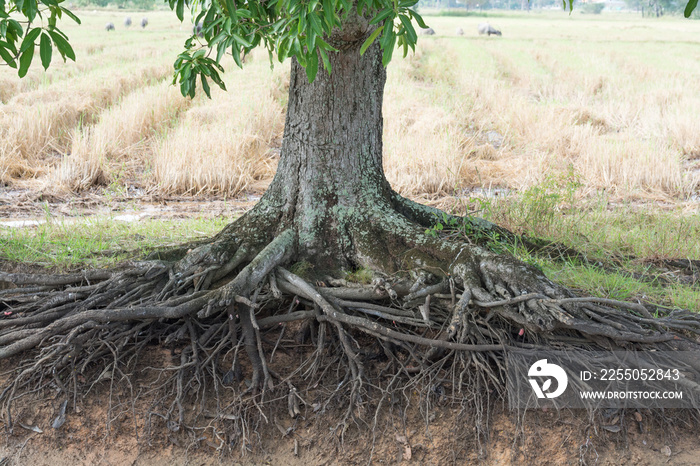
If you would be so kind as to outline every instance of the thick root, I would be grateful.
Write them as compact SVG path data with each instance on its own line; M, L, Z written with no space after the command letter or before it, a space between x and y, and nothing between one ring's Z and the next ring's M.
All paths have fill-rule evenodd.
M341 260L373 271L372 283L359 284L338 276L302 277L286 267L296 261L313 262L313 258L299 256L299 240L294 228L251 234L251 219L233 224L209 243L199 245L174 262L155 260L134 263L118 270L61 276L0 275L0 280L14 285L0 291L0 359L24 354L10 382L0 394L5 425L12 431L12 406L23 394L46 386L46 379L69 399L100 382L126 376L138 363L141 352L151 344L170 346L173 360L165 364L157 384L167 402L160 414L170 432L190 428L200 415L226 421L244 451L249 443L252 411L267 419L263 406L284 398L290 416L295 417L305 410L325 410L340 399L344 408L336 430L341 437L351 422L361 425L372 399L376 400L373 419L395 390L419 386L424 400L443 400L444 388L437 380L450 380L455 391L470 399L481 399L484 385L503 392L504 380L503 351L555 347L591 349L643 348L697 349L700 317L680 310L655 318L644 305L591 297L580 297L547 279L540 271L511 257L496 254L474 243L440 239L425 234L425 212L405 202L406 217L389 208L347 224L354 251ZM292 354L283 343L283 333L292 322L303 323L297 343L308 350L301 363L280 368L272 362L276 351ZM322 402L310 402L330 379L335 389L325 389ZM200 407L193 419L184 406L194 398ZM271 342L269 332L280 332Z

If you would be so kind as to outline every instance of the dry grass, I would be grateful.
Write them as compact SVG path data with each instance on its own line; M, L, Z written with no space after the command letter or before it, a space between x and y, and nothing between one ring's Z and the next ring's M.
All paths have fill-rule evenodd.
M148 164L150 138L165 131L175 120L180 113L190 106L191 100L183 98L177 89L171 86L169 80L152 86L139 89L129 94L116 105L101 114L99 122L92 126L82 128L75 132L69 155L63 158L61 165L53 174L53 183L74 191L79 191L98 185L107 185L115 181L116 176L138 177L136 171Z
M488 20L505 32L503 37L479 37L475 31L480 18L428 17L438 36L422 38L416 54L391 63L385 99L385 170L393 186L403 194L433 198L460 193L465 189L499 187L522 190L542 182L548 175L573 171L580 176L586 195L604 188L610 197L646 199L685 199L697 194L700 184L700 121L695 117L700 104L697 51L700 24L675 18L652 20L633 15L571 16L559 13L496 17ZM187 103L174 97L175 91L153 83L167 75L189 26L179 24L169 12L148 14L154 29L107 34L101 29L107 20L120 24L110 13L84 14L85 28L74 31L80 63L58 66L45 74L34 69L24 82L11 77L7 69L0 72L0 177L4 183L35 177L75 190L108 183L125 172L133 183L166 193L223 193L231 195L263 189L275 170L274 148L279 145L286 96L284 88L288 64L270 72L264 53L254 55L243 73L228 65L225 77L230 92ZM453 35L458 25L467 32L462 38Z
M392 68L386 111L386 166L393 185L405 193L437 195L455 193L470 187L506 187L520 190L541 182L549 174L573 170L581 176L587 194L602 188L615 197L651 199L682 199L696 194L700 185L700 171L694 161L700 153L700 125L693 110L700 105L700 97L688 86L700 68L693 56L699 25L678 19L653 22L629 16L609 16L597 21L534 15L530 18L494 18L506 32L502 38L478 37L475 31L478 18L430 18L438 36L424 38L417 56ZM622 26L650 22L654 29L622 33ZM458 25L468 32L464 37L450 36ZM650 41L651 37L675 38L679 43ZM542 31L550 31L556 41L542 37ZM396 104L395 98L410 102Z
M48 167L55 163L55 159L67 154L73 140L75 131L97 120L102 113L123 96L144 85L163 78L170 73L167 65L142 67L125 76L114 75L114 69L97 75L89 74L70 83L73 87L67 94L64 82L55 83L47 88L19 94L3 107L0 116L0 166L5 167L0 176L2 181L12 178L34 177L45 174Z
M235 196L245 191L260 191L265 188L274 173L276 162L273 148L280 145L284 119L282 103L274 96L275 82L286 79L287 66L271 72L263 54L256 53L246 58L250 71L245 73L230 66L225 79L228 92L212 90L212 98L188 110L175 128L155 141L152 155L153 177L157 189L164 194L222 194Z

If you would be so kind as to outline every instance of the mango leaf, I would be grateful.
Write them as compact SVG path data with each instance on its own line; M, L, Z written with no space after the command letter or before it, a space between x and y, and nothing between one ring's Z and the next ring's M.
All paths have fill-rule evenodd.
M73 13L69 10L63 7L59 7L61 11L76 22L77 24L81 24L81 20Z
M310 83L314 81L318 70L318 55L315 49L306 55L306 66L305 68L308 79Z
M361 47L360 52L361 55L363 55L367 49L374 41L382 31L384 27L384 25L382 25L373 32L365 41Z
M394 10L390 8L389 8L382 10L378 15L373 18L370 22L371 25L376 24L394 14Z
M22 12L28 19L30 24L34 21L38 12L38 6L36 0L24 0L22 7L21 9L18 5L18 10L21 10Z
M429 28L428 27L420 15L413 10L409 9L408 10L410 13L412 18L415 19L419 26L423 29Z
M179 20L182 21L184 20L184 0L177 0L176 10L176 14Z
M232 49L232 54L235 62L239 68L243 68L243 64L241 60L240 50L240 46L237 44L233 44Z
M330 75L332 71L332 67L327 55L327 54L324 49L319 48L319 52L321 56L324 66L328 73Z
M41 33L41 28L37 28L31 29L27 34L23 40L20 49L19 53L22 53L29 48L33 48L35 41Z
M203 73L200 75L202 87L205 93L210 100L211 98L210 91L210 87Z
M238 43L247 48L253 47L251 43L240 36L236 34L232 34L232 36Z
M52 50L51 39L46 33L42 33L40 41L40 56L42 64L45 70L49 67L52 57Z
M410 41L414 43L417 42L417 35L415 30L410 20L407 16L400 14L399 18L407 33L409 37Z
M20 66L18 72L19 77L22 78L25 76L32 61L34 52L34 45L32 42L31 45L26 48L20 57Z
M17 68L16 62L15 61L12 55L5 46L5 42L0 41L0 58L8 65L12 68Z
M390 39L388 39L383 47L383 51L382 64L386 67L390 63L392 58L396 40L396 36L392 28L390 35Z
M686 6L684 12L684 17L689 18L690 16L697 6L698 2L698 0L690 0Z
M61 34L59 30L55 29L56 30L49 30L48 32L57 48L60 54L61 54L65 61L66 57L74 61L75 61L75 54L71 46L65 38Z

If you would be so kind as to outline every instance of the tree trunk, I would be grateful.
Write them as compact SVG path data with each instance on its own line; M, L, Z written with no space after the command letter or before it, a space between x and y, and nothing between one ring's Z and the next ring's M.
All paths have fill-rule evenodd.
M361 56L359 50L363 39L343 44L338 53L328 54L333 72L329 75L324 69L320 69L313 83L309 83L305 70L296 59L292 60L289 100L280 160L276 174L261 202L261 208L278 209L278 231L291 228L298 232L300 256L315 258L317 265L330 268L344 267L351 241L348 234L348 223L355 213L367 211L389 201L392 191L382 169L382 106L386 72L381 62L381 51L377 43L372 46Z

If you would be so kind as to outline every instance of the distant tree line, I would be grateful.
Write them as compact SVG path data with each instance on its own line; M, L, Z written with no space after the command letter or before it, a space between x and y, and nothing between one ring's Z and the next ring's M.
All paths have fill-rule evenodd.
M523 0L420 0L419 7L429 8L450 9L456 10L463 9L469 11L473 11L493 9L516 10L529 10L531 7L535 9L553 7L559 7L562 5L561 0Z
M493 9L512 10L523 10L560 7L568 10L568 1L564 7L561 0L442 0L420 0L419 7L458 11L459 10L473 11ZM643 16L658 17L668 14L678 15L682 14L687 2L683 0L624 0L628 9L639 12ZM605 6L605 1L582 2L574 0L574 10L578 10L584 13L600 14ZM700 17L698 13L694 12L692 17Z
M641 16L652 16L659 17L665 14L682 14L687 3L683 1L667 0L624 0L630 9L637 11L643 15ZM692 16L698 18L697 9Z

